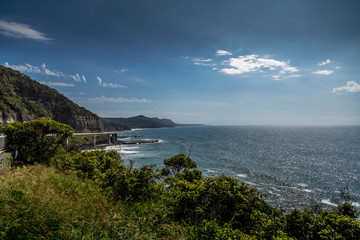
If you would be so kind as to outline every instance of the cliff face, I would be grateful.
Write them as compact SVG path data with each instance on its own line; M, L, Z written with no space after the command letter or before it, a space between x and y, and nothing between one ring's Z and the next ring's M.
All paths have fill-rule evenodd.
M35 118L35 117L31 115L27 115L12 113L8 113L0 112L0 126L3 126L10 123L15 121L24 122L32 120L36 119Z
M61 113L63 114L56 115L54 118L56 121L68 124L74 128L75 130L85 132L94 132L101 131L100 123L99 118L98 116L86 115L74 115L67 113Z
M100 126L100 121L98 116L84 108L79 106L63 95L56 90L35 81L17 71L1 66L0 68L0 124L4 125L14 121L27 121L41 117L49 117L59 122L68 124L73 127L75 131L89 132L92 131L101 131Z

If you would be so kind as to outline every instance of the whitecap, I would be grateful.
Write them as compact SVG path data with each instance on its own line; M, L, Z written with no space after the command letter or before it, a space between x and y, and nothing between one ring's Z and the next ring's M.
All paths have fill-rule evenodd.
M322 198L321 203L332 206L339 206L337 204L333 203L332 203L330 199L323 199Z
M298 183L297 185L301 187L305 187L304 188L308 186L308 184L302 183Z
M117 151L121 149L121 146L119 145L115 145L113 146L107 146L106 145L105 150L116 150Z
M301 189L301 191L308 192L308 193L312 193L313 191L314 190L307 189L303 188L305 189Z
M238 174L235 176L242 178L247 178L248 177L247 174Z
M136 154L140 152L138 151L124 150L120 150L120 153L123 154Z

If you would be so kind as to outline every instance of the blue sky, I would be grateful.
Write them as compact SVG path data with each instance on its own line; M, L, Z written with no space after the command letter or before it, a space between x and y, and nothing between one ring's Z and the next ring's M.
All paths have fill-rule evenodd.
M169 118L179 123L200 123L220 125L360 125L360 0L305 0L301 1L289 0L226 0L222 1L208 0L112 0L34 1L0 0L0 64L20 71L38 81L55 88L75 102L104 117L128 117L141 114L152 117Z

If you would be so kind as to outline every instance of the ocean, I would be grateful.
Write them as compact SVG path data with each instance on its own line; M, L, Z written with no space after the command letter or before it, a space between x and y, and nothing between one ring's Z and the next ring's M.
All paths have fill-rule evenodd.
M283 127L261 126L194 126L186 127L136 130L118 133L122 135L141 135L141 139L158 139L159 143L119 146L114 146L107 148L117 150L127 165L133 159L135 167L155 163L157 168L163 168L163 160L179 153L189 154L205 177L224 175L231 176L256 188L266 195L264 199L269 203L274 206L288 211L295 208L309 207L318 205L326 209L331 208L341 201L341 192L346 192L351 198L355 206L360 207L360 126L338 127Z

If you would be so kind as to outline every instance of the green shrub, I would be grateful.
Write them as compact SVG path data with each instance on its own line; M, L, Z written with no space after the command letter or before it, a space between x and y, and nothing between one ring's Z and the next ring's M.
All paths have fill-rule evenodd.
M280 228L280 222L281 212L273 208L263 200L259 192L255 189L250 187L244 183L238 183L238 181L232 178L223 176L213 177L191 182L184 180L179 180L171 185L169 195L169 207L172 208L174 220L178 221L182 220L190 224L199 225L203 220L210 221L214 220L220 225L227 223L231 225L233 229L239 229L245 233L261 235L263 230L268 233L277 232Z
M164 160L164 164L166 167L163 173L168 174L171 172L173 176L177 176L183 169L188 168L188 169L195 168L197 167L196 163L189 157L182 153L179 154L171 157L172 158L166 159Z
M348 203L344 203L331 211L320 211L317 216L313 211L308 209L300 210L295 209L285 217L285 230L289 235L298 239L360 239L360 222L354 217L343 214L343 211L353 216L354 207Z
M24 123L16 122L10 123L2 128L2 132L8 137L8 149L14 151L13 163L17 165L38 163L49 164L49 160L55 155L67 138L73 134L72 128L68 125L59 123L49 118L41 118Z
M201 240L206 240L210 239L217 240L241 239L246 240L256 239L256 237L252 237L243 233L240 230L236 229L235 230L228 224L227 223L222 226L219 226L217 222L213 220L214 221L208 221L204 220L199 226L193 227L192 227L190 232L188 234L188 239Z
M81 178L90 179L97 183L111 196L113 200L124 200L141 201L149 199L157 195L161 188L157 186L156 179L156 175L153 168L156 165L144 166L139 169L130 170L125 167L119 154L115 151L106 151L102 150L77 152L67 152L63 150L62 152L53 158L52 163L55 166L59 169L65 171L71 171Z

